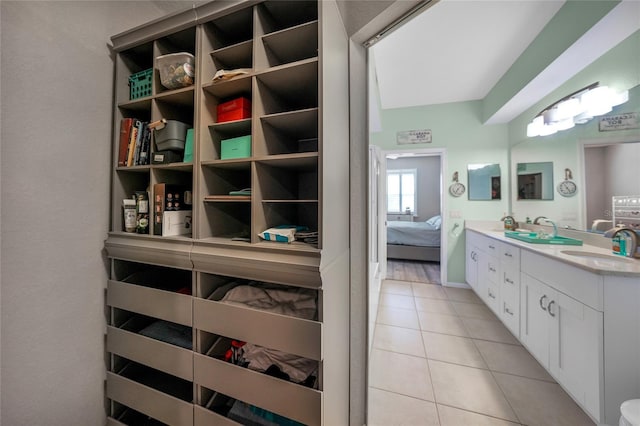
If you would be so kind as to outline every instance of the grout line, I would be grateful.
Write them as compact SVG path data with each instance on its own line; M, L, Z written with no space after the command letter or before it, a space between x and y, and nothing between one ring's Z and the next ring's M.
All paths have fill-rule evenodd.
M436 402L436 405L440 405L471 413L494 419L511 423L517 425L525 425L518 420L518 422L514 422L510 420L494 416L489 414L478 412L464 408L454 406L449 404L439 403Z
M369 388L371 388L385 392L410 398L420 401L424 401L432 403L435 405L437 404L436 401L432 401L428 399L423 399L415 396L389 390L370 385Z

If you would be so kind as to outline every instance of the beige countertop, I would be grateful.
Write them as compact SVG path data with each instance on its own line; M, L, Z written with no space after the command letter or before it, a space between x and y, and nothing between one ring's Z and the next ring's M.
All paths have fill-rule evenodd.
M613 255L610 246L610 240L598 234L568 232L560 229L557 234L583 240L583 246L565 245L550 245L529 243L506 237L502 228L502 222L480 221L465 221L465 229L477 232L486 236L512 245L516 247L560 261L600 275L614 275L640 278L640 259ZM566 253L567 251L583 253L588 257L571 255ZM587 256L593 254L592 258ZM600 259L599 255L604 257Z

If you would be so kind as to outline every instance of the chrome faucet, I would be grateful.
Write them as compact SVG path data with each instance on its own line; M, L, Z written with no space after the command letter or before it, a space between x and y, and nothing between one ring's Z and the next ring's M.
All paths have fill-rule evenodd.
M547 223L550 223L553 227L553 234L552 232L551 238L553 238L557 237L558 231L556 223L549 219L545 218L543 218L543 221Z
M534 219L533 224L540 225L539 220L543 219L547 219L547 218L543 216L539 216Z

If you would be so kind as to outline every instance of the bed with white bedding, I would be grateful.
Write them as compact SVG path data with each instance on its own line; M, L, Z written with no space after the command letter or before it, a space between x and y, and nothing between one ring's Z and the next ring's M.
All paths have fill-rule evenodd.
M423 222L389 221L387 224L387 258L427 261L440 261L441 225L441 217L437 215Z

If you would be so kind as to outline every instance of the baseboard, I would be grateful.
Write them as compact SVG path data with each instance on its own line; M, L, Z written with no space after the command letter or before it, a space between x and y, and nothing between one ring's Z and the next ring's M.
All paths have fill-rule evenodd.
M468 284L464 283L450 282L448 282L442 285L445 287L451 287L460 288L471 289L471 288Z

